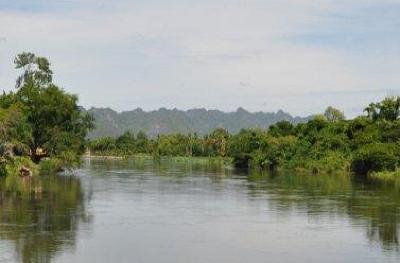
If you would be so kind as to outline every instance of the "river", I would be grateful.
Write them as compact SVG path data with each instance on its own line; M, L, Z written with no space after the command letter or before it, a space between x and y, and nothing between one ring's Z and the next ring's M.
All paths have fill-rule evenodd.
M144 262L183 263L196 262L213 263L230 262L400 262L399 235L400 209L400 185L379 183L352 179L345 176L311 176L289 174L274 176L254 171L239 171L217 163L164 160L157 162L148 159L116 160L84 159L82 165L73 175L67 174L30 179L4 178L0 179L0 262Z

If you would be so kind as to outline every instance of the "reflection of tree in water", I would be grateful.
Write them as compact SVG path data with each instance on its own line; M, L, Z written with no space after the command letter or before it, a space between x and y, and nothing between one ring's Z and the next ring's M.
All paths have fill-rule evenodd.
M142 157L144 158L122 159L100 159L86 160L86 166L90 166L90 170L98 175L100 175L115 171L121 174L125 173L131 175L132 171L139 171L153 174L151 175L164 176L185 177L193 175L212 175L212 179L216 179L216 176L227 176L232 175L232 170L227 169L228 164L223 159L211 158L178 158L180 157L172 158L163 158L159 160L155 160L150 157Z
M293 210L297 210L306 211L310 217L316 218L320 216L349 216L353 225L364 225L367 229L367 236L370 241L380 243L385 250L391 250L398 251L400 247L399 241L400 203L400 192L398 188L392 185L374 184L370 182L354 182L349 177L343 176L314 176L292 175L288 174L276 176L261 175L255 172L249 176L249 195L255 197L265 194L269 201L269 205L274 209L283 213Z
M9 176L0 180L0 239L8 240L15 243L16 251L22 262L50 262L58 252L66 248L74 246L79 222L88 222L88 218L85 214L85 210L83 197L83 193L80 180L76 177L58 176L53 176L42 178L22 178Z

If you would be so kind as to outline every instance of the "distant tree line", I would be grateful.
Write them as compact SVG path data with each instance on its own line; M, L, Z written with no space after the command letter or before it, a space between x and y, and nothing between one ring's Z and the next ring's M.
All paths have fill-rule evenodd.
M215 130L211 133L205 136L198 136L196 133L187 135L178 133L179 134L159 135L155 138L150 138L143 132L139 132L135 134L129 131L116 138L110 137L104 137L93 140L89 142L89 148L91 153L99 155L120 155L127 156L137 154L150 154L155 157L166 156L190 156L199 157L203 156L216 157L227 157L228 152L227 145L228 141L231 136L226 130L221 128Z
M397 175L400 162L400 97L390 97L378 103L371 103L365 110L366 115L360 116L350 120L346 120L344 114L339 110L329 106L323 114L317 115L307 122L295 125L287 121L280 121L266 129L242 129L238 134L229 134L225 129L217 129L205 136L199 136L195 133L186 135L182 134L159 135L155 138L148 138L142 131L135 135L128 131L118 138L106 137L93 140L88 144L92 154L111 155L150 154L156 157L163 156L193 156L230 157L236 167L256 167L273 171L281 169L293 169L300 171L315 173L347 173L368 174L380 172Z

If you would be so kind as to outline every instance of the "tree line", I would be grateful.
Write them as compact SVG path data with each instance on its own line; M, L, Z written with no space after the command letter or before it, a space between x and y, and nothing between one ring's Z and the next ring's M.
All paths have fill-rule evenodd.
M280 121L266 129L242 129L238 134L231 134L220 127L204 137L196 134L178 134L160 135L154 138L149 138L142 132L135 134L129 131L116 138L110 137L104 137L91 141L88 145L93 154L104 155L120 155L149 154L156 157L165 156L185 156L230 157L235 167L256 167L273 171L281 169L293 169L298 171L317 174L322 173L341 173L370 174L378 176L390 175L397 176L400 162L400 97L389 97L378 103L372 103L365 108L365 114L347 121L342 111L329 106L323 114L317 115L307 122L295 125L287 121Z
M281 169L293 169L300 171L315 173L347 172L361 174L371 174L383 177L387 177L400 175L398 168L400 163L400 97L389 97L380 102L369 104L365 109L365 114L347 121L342 111L329 106L323 114L315 116L307 122L294 125L287 121L280 121L266 129L243 129L235 134L231 134L224 129L219 128L204 136L196 134L167 134L149 138L145 133L127 131L117 138L105 137L90 141L86 140L88 132L94 127L94 118L78 106L78 97L65 91L53 82L53 74L48 59L25 52L15 56L15 68L20 71L14 90L0 95L0 175L43 169L53 171L79 160L79 157L88 147L94 155L121 155L148 154L158 158L162 156L197 156L231 158L235 167L256 167L273 171Z

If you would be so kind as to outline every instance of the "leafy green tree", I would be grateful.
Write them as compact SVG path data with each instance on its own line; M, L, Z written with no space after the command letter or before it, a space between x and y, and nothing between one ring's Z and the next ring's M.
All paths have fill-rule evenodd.
M39 148L44 149L48 155L53 156L59 155L67 151L76 153L80 153L84 151L84 145L87 132L94 127L92 116L82 111L77 104L78 100L77 96L69 94L52 83L52 72L50 68L50 64L46 58L38 57L31 53L21 53L15 59L15 67L22 71L16 82L17 92L3 95L0 101L3 107L12 102L12 101L20 106L22 112L31 131L31 138L29 144L31 151L31 157L34 162L39 162L43 155L37 154Z
M382 101L378 103L372 103L367 107L363 110L367 113L368 117L374 121L380 120L393 121L397 120L399 119L400 111L400 97L390 97L386 98Z
M208 146L207 148L209 152L209 155L213 156L217 156L224 157L227 155L227 142L229 138L229 132L222 128L217 128L219 129L216 129L206 137L207 144Z
M27 83L32 82L33 85L37 87L42 87L48 85L52 83L52 77L53 73L50 68L50 64L46 57L38 57L34 54L29 52L24 52L17 55L14 61L15 67L17 69L21 69L22 73L17 79L16 84L16 88L21 88Z
M275 124L270 126L269 129L269 133L273 136L277 137L278 136L283 136L294 135L295 133L295 129L293 124L288 121L280 121Z
M26 118L23 114L22 110L17 105L13 105L6 109L0 107L0 142L17 142L26 144L30 142L32 136L30 127L27 122Z
M149 148L149 140L147 136L143 131L139 131L137 135L136 136L135 146L136 148L136 152L141 153L147 153Z
M345 116L343 112L331 106L330 106L325 110L324 115L328 121L333 122L335 122L345 120Z
M117 144L115 139L111 137L103 137L95 140L92 140L89 144L90 149L95 152L103 154L109 154L116 150L117 146L116 147Z
M237 135L233 135L229 143L229 153L233 160L235 166L240 167L248 167L252 158L252 154L257 151L261 152L264 147L266 133L261 130L242 129Z
M396 169L399 164L400 158L400 148L398 144L392 143L379 143L375 142L363 146L355 152L352 162L352 168L354 172L363 174L367 174L368 172L375 171L389 170L392 171Z
M115 142L115 147L123 154L131 154L135 152L136 148L135 142L136 144L135 136L132 132L128 131L126 131L126 132L117 138Z

